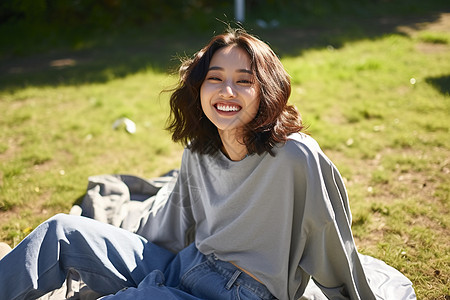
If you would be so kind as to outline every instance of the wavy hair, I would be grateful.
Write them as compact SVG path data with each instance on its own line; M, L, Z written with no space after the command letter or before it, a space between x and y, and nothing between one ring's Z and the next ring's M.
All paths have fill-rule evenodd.
M244 127L243 140L249 154L268 152L274 156L272 149L277 143L285 143L289 134L301 131L304 128L301 117L295 106L289 105L288 101L291 91L290 77L277 56L266 43L240 29L229 29L223 34L213 37L209 43L191 58L182 61L179 71L180 80L178 86L173 90L170 99L171 112L168 121L167 129L172 133L172 139L189 147L192 151L204 154L214 154L221 149L222 143L216 127L205 115L201 107L200 96L200 89L208 71L211 59L216 51L221 48L234 45L240 47L248 53L251 61L251 67L259 84L260 106L255 118Z

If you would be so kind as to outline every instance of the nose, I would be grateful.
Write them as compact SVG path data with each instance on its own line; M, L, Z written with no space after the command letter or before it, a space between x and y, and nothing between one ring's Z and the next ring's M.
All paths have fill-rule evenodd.
M231 85L227 83L224 83L219 92L219 96L225 98L234 98L235 96L235 92Z

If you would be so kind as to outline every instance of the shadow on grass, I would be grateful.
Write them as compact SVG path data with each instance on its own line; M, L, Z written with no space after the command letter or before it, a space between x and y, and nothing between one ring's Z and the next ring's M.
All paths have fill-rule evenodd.
M191 53L195 50L190 47L198 45L194 42L184 41L168 38L161 38L145 37L147 33L141 32L144 38L131 40L123 36L116 37L112 40L88 49L78 50L62 50L22 57L14 57L0 62L0 89L13 91L28 86L80 85L90 83L103 83L115 78L120 78L149 69L161 72L168 72L178 64L177 53Z
M45 53L28 55L24 57L10 56L0 61L0 90L11 92L29 86L81 85L91 83L100 83L150 69L160 72L171 72L175 70L179 62L177 56L191 55L207 42L214 32L190 34L182 31L172 35L155 35L144 29L138 29L131 37L125 33L112 35L91 47L81 50L55 50ZM344 43L361 39L374 39L384 35L393 33L402 34L399 30L399 26L416 28L422 23L438 21L440 13L429 13L416 17L378 17L369 19L359 18L350 19L344 18L332 22L328 22L317 25L280 27L272 29L250 29L257 27L250 24L245 26L248 31L269 42L277 54L281 56L299 56L307 49L331 46L335 48L341 47Z
M431 85L437 90L444 95L450 96L450 75L443 75L445 76L435 77L428 77L424 80Z

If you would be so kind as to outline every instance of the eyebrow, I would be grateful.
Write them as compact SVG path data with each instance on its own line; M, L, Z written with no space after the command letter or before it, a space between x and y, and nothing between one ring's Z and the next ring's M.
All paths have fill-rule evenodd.
M238 69L237 72L240 73L247 73L253 75L253 72L251 70L245 69ZM208 71L215 70L224 71L224 68L217 66L213 66L209 68Z

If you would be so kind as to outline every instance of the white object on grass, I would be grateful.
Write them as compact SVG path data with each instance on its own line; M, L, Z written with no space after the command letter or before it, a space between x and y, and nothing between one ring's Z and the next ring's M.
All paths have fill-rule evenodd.
M127 118L118 118L114 123L112 127L114 128L112 129L117 129L123 125L125 125L125 129L128 133L133 134L136 132L136 126L134 122Z

